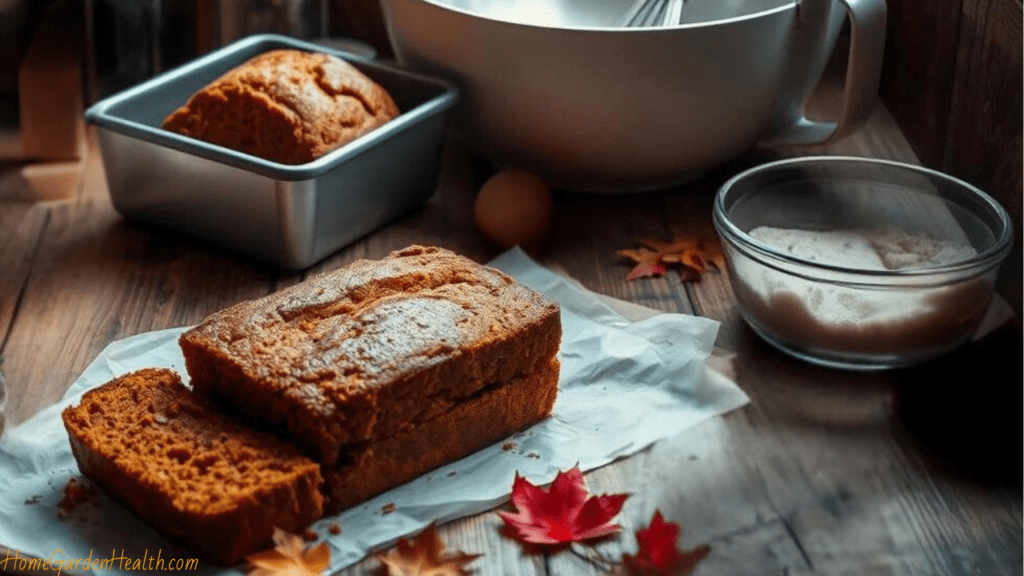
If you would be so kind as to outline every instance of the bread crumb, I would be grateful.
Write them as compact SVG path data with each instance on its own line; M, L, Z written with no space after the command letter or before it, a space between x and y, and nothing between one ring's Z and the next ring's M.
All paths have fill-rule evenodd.
M527 454L526 453L526 457L533 459L540 459L541 455L539 453L535 452L531 452Z
M337 535L341 534L342 530L341 525L336 522L331 522L328 526L328 531L333 535Z
M33 495L32 497L25 500L24 502L26 505L30 505L39 504L43 499L43 495Z
M315 531L309 528L306 528L301 535L304 540L308 542L313 542L317 540L319 536Z
M76 477L71 477L64 486L62 498L58 504L58 517L63 519L67 517L74 509L81 505L92 501L97 495L95 489Z
M382 514L390 514L394 512L396 508L395 504L392 502L390 502L382 506L381 510Z
M517 446L516 442L512 441L506 441L502 446L502 450L505 451L509 451L514 450L518 447Z

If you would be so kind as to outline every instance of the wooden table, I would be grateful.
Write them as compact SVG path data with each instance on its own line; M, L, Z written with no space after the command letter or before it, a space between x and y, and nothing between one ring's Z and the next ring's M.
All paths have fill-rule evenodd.
M541 262L576 279L594 291L661 310L701 315L722 321L718 347L735 355L736 381L753 399L750 405L587 475L591 491L632 493L622 517L624 537L599 545L608 557L633 550L633 534L656 508L682 527L682 547L708 543L713 548L696 575L1021 575L1022 551L1021 451L1017 451L1020 337L1013 329L944 363L913 370L878 374L851 374L816 368L788 359L761 343L738 317L727 276L711 274L692 284L673 276L625 282L629 265L613 256L616 249L634 247L637 237L710 230L710 203L717 186L741 168L776 157L820 153L862 155L917 162L886 109L879 105L868 126L853 136L823 148L755 150L693 183L660 193L624 196L557 193L554 230ZM285 272L257 264L194 241L125 220L112 209L97 159L91 156L82 191L72 200L47 203L0 202L0 349L9 386L8 424L19 423L57 399L108 342L142 332L191 324L228 305L265 294L361 257L375 258L412 243L442 245L484 262L500 251L480 238L471 219L472 195L491 169L478 159L451 146L439 191L424 208L357 242L304 273ZM525 554L519 545L501 535L499 515L489 512L444 525L439 532L452 548L486 555L472 564L478 574L501 576L600 574L598 570L569 552ZM377 574L379 563L371 558L343 572L347 575ZM825 88L815 98L817 108L834 108L838 92Z

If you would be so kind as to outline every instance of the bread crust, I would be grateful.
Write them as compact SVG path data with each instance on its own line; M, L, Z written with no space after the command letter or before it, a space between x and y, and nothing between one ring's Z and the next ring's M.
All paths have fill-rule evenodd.
M428 472L500 441L550 415L556 399L560 366L557 358L534 373L490 386L451 409L392 437L375 442L360 451L350 454L345 463L323 469L326 513L333 514L360 503L386 490L412 480Z
M378 261L361 261L257 300L243 303L212 315L179 339L193 387L265 428L282 432L324 466L332 467L348 454L394 436L448 412L484 388L538 372L556 356L562 335L558 305L521 285L504 274L443 249L413 246Z
M333 514L509 436L551 414L557 396L561 327L557 303L519 284L501 272L439 248L412 246L378 261L360 261L266 297L217 312L179 337L193 389L189 390L173 370L152 368L127 374L85 394L79 404L65 409L62 415L74 455L83 473L157 530L184 543L209 563L228 565L270 545L274 526L296 533L326 512Z
M72 452L83 474L155 529L173 539L180 540L207 562L222 565L237 564L247 555L270 546L274 526L297 533L323 513L319 466L279 439L248 428L219 412L207 399L191 394L176 373L167 369L146 369L124 375L85 394L79 404L65 409L61 416L69 435Z
M165 129L284 164L299 164L312 161L395 118L399 113L398 107L388 92L352 65L332 55L284 49L264 53L231 70L194 94L185 105L170 114L161 125Z

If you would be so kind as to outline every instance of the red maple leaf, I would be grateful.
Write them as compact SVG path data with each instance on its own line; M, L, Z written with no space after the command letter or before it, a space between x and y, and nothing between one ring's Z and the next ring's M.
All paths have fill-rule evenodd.
M500 512L501 516L507 525L515 530L518 538L523 541L536 544L557 544L583 541L613 533L619 530L619 525L609 523L620 511L628 494L588 496L582 473L577 466L568 471L558 473L548 490L537 487L517 474L513 484L511 499L517 513Z
M675 545L680 533L679 524L664 521L661 511L656 511L648 528L637 531L636 534L639 550L635 556L623 554L623 563L633 576L688 576L696 566L711 550L706 544L687 551L680 551Z

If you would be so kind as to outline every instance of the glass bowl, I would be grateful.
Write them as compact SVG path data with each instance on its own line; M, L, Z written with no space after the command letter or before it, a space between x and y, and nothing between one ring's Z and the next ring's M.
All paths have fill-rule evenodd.
M752 168L730 179L719 189L714 206L714 223L721 238L740 314L756 333L778 349L809 362L837 368L868 370L910 366L942 355L969 341L990 306L997 270L1011 248L1013 232L1007 212L988 195L969 184L933 170L897 162L860 158L829 156L782 160Z

